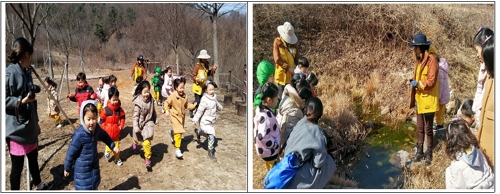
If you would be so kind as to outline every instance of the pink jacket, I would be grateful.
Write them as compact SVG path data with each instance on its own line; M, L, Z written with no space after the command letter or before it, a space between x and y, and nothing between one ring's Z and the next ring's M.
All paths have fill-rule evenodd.
M439 69L438 73L439 83L439 104L442 105L447 104L450 100L450 96L449 85L448 80L449 66L446 60L447 59L441 58L439 60Z
M163 97L167 98L173 93L174 89L173 82L176 77L177 76L168 77L166 73L164 75L164 83L161 90L161 93Z
M479 72L478 73L478 77L477 86L474 98L472 109L475 113L476 121L479 121L481 110L480 110L484 92L485 82L487 76L487 72L485 68L485 64L483 63L481 63Z
M262 158L266 161L271 161L277 158L280 151L281 140L280 127L276 118L274 114L268 109L260 110L257 108L255 117L254 118L254 134L255 146L258 156Z

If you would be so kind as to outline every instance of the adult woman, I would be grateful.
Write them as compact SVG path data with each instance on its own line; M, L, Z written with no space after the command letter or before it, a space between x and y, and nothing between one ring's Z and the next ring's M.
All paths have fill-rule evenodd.
M211 76L215 74L217 68L217 64L216 64L211 68L209 68L209 64L208 60L210 57L208 54L207 50L203 49L202 51L201 49L199 56L197 57L199 60L195 65L193 69L192 76L193 82L192 86L192 90L194 94L196 104L196 108L197 108L202 96L202 88L207 80L208 80L208 76ZM190 118L194 117L193 111L190 111Z
M289 189L322 189L327 183L333 175L336 169L336 165L332 157L327 153L327 147L328 141L324 131L318 123L323 113L323 106L321 101L316 97L312 97L307 101L305 111L305 116L295 125L286 142L285 149L285 155L294 152L298 153L298 154L302 164L286 188Z
M495 36L491 35L482 42L482 54L486 70L488 74L485 81L485 85L481 107L480 124L477 136L479 143L480 148L482 149L493 171L494 171L494 37Z
M432 130L434 115L439 109L439 101L438 96L439 92L438 79L438 62L435 55L428 51L431 43L427 39L426 35L420 33L415 36L413 42L408 45L414 48L415 65L414 76L410 81L411 87L412 85L410 108L417 107L417 131L418 135L417 152L415 156L412 160L415 162L419 161L425 157L425 160L427 165L431 164L432 159L433 137L433 130ZM423 151L424 133L427 138L427 150L424 155Z
M143 55L139 55L136 62L134 62L133 68L132 68L130 77L134 80L132 81L136 81L137 77L141 76L143 80L147 80L147 72L144 61Z
M300 55L296 44L298 40L294 32L294 28L289 22L285 22L284 24L277 27L280 36L274 39L273 48L273 56L275 64L275 82L278 86L280 92L278 96L281 100L282 95L285 85L290 83L296 67L296 62Z
M24 156L26 155L28 159L28 164L32 179L32 183L36 186L35 190L46 190L52 187L52 183L42 183L37 158L38 160L38 136L40 133L40 127L38 123L37 104L35 93L40 91L40 87L33 84L33 80L29 71L33 49L32 45L24 38L17 38L14 42L12 51L7 57L10 63L6 70L6 101L5 105L6 111L6 135L6 141L9 149L11 160L11 171L10 178L11 190L20 190L21 175L24 163Z

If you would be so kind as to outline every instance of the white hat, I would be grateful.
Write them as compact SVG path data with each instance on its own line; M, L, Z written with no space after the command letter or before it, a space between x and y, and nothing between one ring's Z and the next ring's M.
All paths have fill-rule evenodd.
M284 24L277 27L277 29L280 35L286 42L290 44L294 44L297 43L298 40L294 32L294 28L289 22L285 22Z
M199 56L196 58L201 59L209 59L210 57L207 52L208 51L204 49L203 48L200 52Z

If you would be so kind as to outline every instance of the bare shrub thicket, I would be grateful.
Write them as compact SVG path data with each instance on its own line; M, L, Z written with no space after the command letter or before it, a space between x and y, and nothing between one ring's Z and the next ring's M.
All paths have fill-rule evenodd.
M390 112L384 117L388 125L392 126L411 117L415 111L409 108L410 89L405 85L408 78L412 77L414 69L413 50L408 45L416 33L424 33L437 49L440 56L447 59L451 70L449 74L450 89L454 89L459 98L473 97L475 91L478 67L479 63L472 45L472 39L479 26L485 26L494 29L494 4L320 4L281 4L277 5L263 4L253 6L253 45L253 69L262 60L272 61L272 39L279 36L276 27L287 21L292 23L299 40L299 49L301 54L310 60L310 70L318 75L319 83L316 89L318 96L325 103L324 129L333 129L334 143L338 146L347 145L358 137L366 137L357 132L363 132L352 108L346 107L355 106L354 101L361 101L364 109L380 109L385 106ZM423 185L407 184L404 188L424 188ZM351 126L345 123L346 116L352 121ZM351 134L355 137L347 138L340 134ZM345 152L354 151L346 148ZM444 163L439 168L443 167L449 163ZM339 107L346 108L342 111ZM336 153L342 155L348 153Z

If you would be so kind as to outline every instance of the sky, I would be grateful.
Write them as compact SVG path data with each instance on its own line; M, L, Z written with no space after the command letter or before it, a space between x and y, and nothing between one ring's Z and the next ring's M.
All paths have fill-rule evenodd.
M225 3L227 4L222 7L222 11L230 10L234 8L235 6L239 6L244 5L243 7L238 10L235 10L241 13L245 13L246 15L247 11L247 3Z

